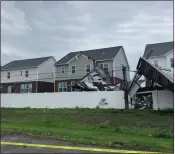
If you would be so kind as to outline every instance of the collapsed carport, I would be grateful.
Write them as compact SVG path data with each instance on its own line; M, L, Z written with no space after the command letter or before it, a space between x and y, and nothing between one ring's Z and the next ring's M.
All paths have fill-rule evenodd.
M174 86L174 82L171 76L162 71L161 69L157 67L152 64L146 59L142 57L141 57L138 62L138 64L136 68L137 70L135 75L128 89L128 93L131 99L131 107L134 107L134 109L136 105L141 104L140 107L140 108L144 108L150 104L152 103L153 108L153 109L157 110L159 109L172 108L173 106L173 98ZM152 82L152 86L150 87L141 88L139 83L138 82L139 79L142 75ZM139 97L143 99L138 102L137 100ZM147 98L150 98L150 94L152 98L152 102ZM147 96L148 94L149 96L149 97ZM134 101L134 102L132 101L133 99Z
M154 83L158 83L158 84L166 89L170 90L170 91L174 92L174 83L173 79L171 79L168 75L158 68L156 67L144 58L141 57L139 60L137 67L137 73L141 75L144 75L147 79L152 81Z

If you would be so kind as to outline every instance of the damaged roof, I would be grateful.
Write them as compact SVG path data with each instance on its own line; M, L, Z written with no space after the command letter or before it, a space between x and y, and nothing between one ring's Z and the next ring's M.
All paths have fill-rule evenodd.
M168 75L162 71L158 68L156 67L147 60L144 58L140 58L138 63L137 68L138 73L145 76L148 80L152 80L153 82L157 83L163 87L169 90L174 92L174 82L172 78Z
M68 53L68 54L55 63L55 65L58 65L65 64L71 60L73 58L79 53L80 53L94 60L100 60L113 59L115 57L122 47L123 46L119 46L115 47L111 47L107 48L96 49L83 51L73 52Z
M112 90L108 85L103 79L104 78L101 78L105 76L105 72L102 68L98 67L96 67L96 68L91 71L91 72L86 75L81 79L75 83L75 84L70 87L72 87L80 89L83 89L85 91L101 91L103 88L103 91L106 87L106 90Z
M150 55L149 57L156 56L162 56L164 55L173 49L174 49L174 41L170 41L172 42L165 42L161 43L149 44L146 45L143 57L146 58L148 56L152 49L154 50Z

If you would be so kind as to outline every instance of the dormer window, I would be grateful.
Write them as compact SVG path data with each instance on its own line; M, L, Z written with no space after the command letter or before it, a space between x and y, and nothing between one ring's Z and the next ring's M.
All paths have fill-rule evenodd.
M28 77L28 71L25 71L25 77Z
M10 72L7 72L7 78L10 79Z

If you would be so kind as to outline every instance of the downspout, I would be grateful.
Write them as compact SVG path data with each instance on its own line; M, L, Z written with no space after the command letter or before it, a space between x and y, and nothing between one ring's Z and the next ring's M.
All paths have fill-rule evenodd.
M56 75L56 68L54 64L54 74L53 72L54 80L54 93L55 91L55 87L56 83L55 85Z
M97 61L93 60L93 69L97 68L96 67L96 62Z
M37 69L37 73L36 86L36 93L38 93L38 67Z

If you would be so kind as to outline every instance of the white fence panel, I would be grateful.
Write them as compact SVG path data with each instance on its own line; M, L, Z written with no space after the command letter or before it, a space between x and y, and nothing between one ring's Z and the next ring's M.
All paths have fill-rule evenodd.
M23 108L25 107L38 108L73 108L77 107L84 108L94 108L100 103L102 99L106 99L105 100L108 104L109 105L103 107L106 108L111 108L122 109L125 107L124 98L124 92L122 91L106 91L102 92L70 92L50 93L39 93L19 94L1 94L1 107Z
M174 93L168 90L155 90L155 92L154 90L152 94L153 98L153 109L156 110L160 110L173 109L174 107Z

